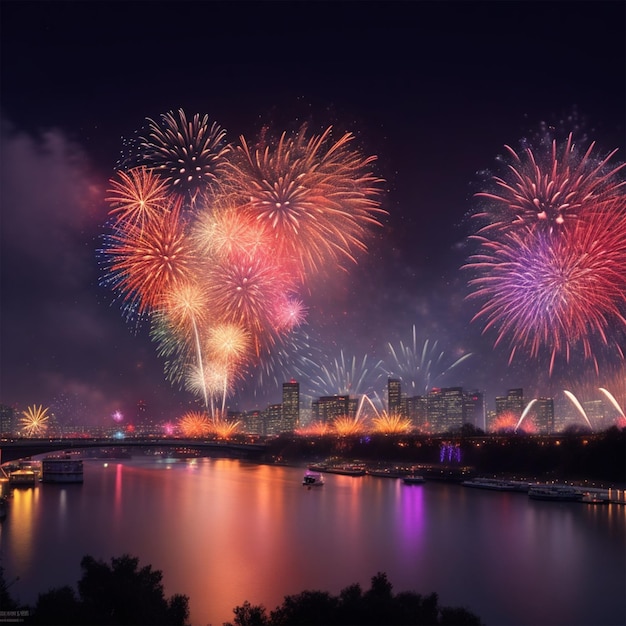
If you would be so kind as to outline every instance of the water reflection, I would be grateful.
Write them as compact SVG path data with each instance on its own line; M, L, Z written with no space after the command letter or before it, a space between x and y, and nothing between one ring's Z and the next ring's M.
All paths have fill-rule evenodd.
M232 609L246 600L273 609L288 595L307 589L320 589L335 593L356 581L368 589L372 575L385 570L396 591L438 592L443 605L463 605L479 614L485 623L514 626L532 624L540 626L624 623L623 589L626 585L625 507L530 501L524 494L481 492L456 485L429 483L409 487L396 479L327 475L324 487L308 490L301 485L303 468L257 466L226 459L138 459L117 463L85 462L85 483L75 489L46 485L15 492L9 516L2 526L2 557L7 577L21 576L13 588L25 602L34 602L39 591L78 581L80 559L87 553L106 560L126 552L162 571L166 594L183 593L190 597L191 621L194 626L233 620Z

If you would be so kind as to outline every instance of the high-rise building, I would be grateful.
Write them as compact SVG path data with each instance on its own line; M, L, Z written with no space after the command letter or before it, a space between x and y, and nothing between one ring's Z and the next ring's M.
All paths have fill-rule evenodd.
M283 383L282 400L282 431L295 431L299 426L299 383L293 379L288 382Z
M389 414L401 414L403 413L401 389L401 381L397 379L388 378L387 386L388 398L388 410Z
M243 424L243 430L247 433L263 436L267 434L266 432L265 421L260 410L245 411L241 416L242 426Z
M538 398L535 403L533 408L536 410L536 423L539 433L544 434L550 434L555 431L554 402L552 398Z
M511 413L514 418L518 419L521 417L524 407L523 389L521 388L507 390L507 396L498 396L495 400L496 408L495 417L496 419L507 413Z
M404 411L403 415L409 418L413 426L418 429L426 429L428 421L428 400L426 396L421 396L417 396L407 397L403 399L403 403Z
M486 427L485 411L484 394L476 390L464 394L465 410L464 423L468 423L475 427L485 431Z
M428 421L432 432L444 432L455 429L460 428L465 421L465 406L463 389L459 387L451 388L433 388L428 394L427 399Z
M323 396L312 402L312 417L313 421L331 424L339 417L345 417L356 418L356 413L358 406L358 400L352 399L347 395L336 395L334 396Z
M280 434L282 427L282 404L271 404L263 412L263 417L265 428L265 435L275 435Z

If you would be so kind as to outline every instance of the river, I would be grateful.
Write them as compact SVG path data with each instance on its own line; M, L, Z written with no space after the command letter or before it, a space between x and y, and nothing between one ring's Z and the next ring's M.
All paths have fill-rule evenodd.
M246 600L274 609L286 595L314 588L335 593L357 581L365 591L376 572L386 572L395 592L438 593L441 606L465 606L490 626L595 626L626 623L626 506L532 501L524 494L483 491L435 481L409 487L397 479L327 475L325 486L309 489L302 486L303 468L249 464L239 460L210 458L179 460L154 457L137 457L124 460L85 460L84 484L63 486L48 484L14 490L7 517L0 526L0 559L13 598L33 605L39 592L67 584L74 586L81 576L80 561L85 554L105 560L128 553L162 571L166 596L179 593L189 596L192 626L218 625L233 619L232 609Z

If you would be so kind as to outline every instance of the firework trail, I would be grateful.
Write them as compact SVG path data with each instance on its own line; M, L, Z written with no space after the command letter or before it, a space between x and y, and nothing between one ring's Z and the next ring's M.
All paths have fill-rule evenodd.
M615 151L604 157L594 157L594 143L584 152L574 145L571 134L562 150L552 141L549 149L538 156L528 147L521 157L509 149L514 158L506 178L495 178L499 193L483 192L476 194L485 201L484 209L475 215L482 224L470 238L478 248L463 268L471 271L469 299L480 303L473 320L483 322L483 332L495 333L495 345L508 344L510 363L518 351L545 362L551 377L558 362L569 364L574 357L599 371L599 356L623 358L626 327L626 201L624 183L617 178L624 165L609 166Z
M419 340L417 335L416 326L413 324L410 342L400 342L395 348L391 343L387 343L392 362L383 366L387 376L400 379L404 389L411 395L421 395L426 394L454 369L459 366L471 357L471 353L467 353L457 358L451 357L444 351L440 349L438 341L429 339Z

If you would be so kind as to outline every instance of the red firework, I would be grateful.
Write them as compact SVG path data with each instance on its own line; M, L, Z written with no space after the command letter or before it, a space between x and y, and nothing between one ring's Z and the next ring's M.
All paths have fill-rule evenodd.
M262 143L252 151L242 136L236 157L227 170L226 183L240 196L242 213L251 216L271 234L271 244L276 254L298 265L300 274L317 273L328 263L348 259L353 260L357 251L367 249L364 240L370 227L379 224L378 217L383 212L376 199L380 191L377 186L381 181L368 170L375 157L364 157L348 147L354 137L348 132L333 144L330 127L321 135L307 138L305 126L293 138L283 134L275 147Z
M187 284L197 264L194 252L184 233L184 222L180 219L181 202L177 201L165 212L146 222L142 228L132 223L116 229L110 237L108 246L104 249L109 265L109 281L115 290L121 293L127 305L139 315L159 308L169 290L181 283Z
M571 133L564 147L560 148L556 141L552 141L550 151L536 154L530 147L518 153L509 146L504 146L512 160L508 165L508 178L492 177L497 189L493 192L481 192L476 195L487 200L489 204L485 213L481 213L481 217L487 216L491 225L508 228L511 223L535 223L539 220L551 225L561 225L567 220L578 218L621 195L625 181L620 182L616 175L626 164L609 167L609 161L617 151L613 151L603 158L594 155L594 143L584 152L574 144Z

